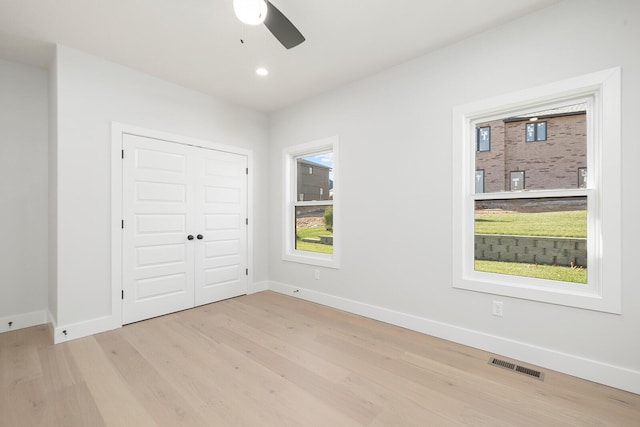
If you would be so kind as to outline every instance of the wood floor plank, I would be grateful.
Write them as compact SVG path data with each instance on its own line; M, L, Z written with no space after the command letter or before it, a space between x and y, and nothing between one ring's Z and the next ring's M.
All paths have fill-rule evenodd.
M97 404L98 409L106 425L139 427L156 425L152 417L148 414L131 393L125 379L121 377L102 350L93 337L87 337L65 343L69 348L70 353L73 357L86 383L92 397Z
M214 339L218 339L235 349L279 376L296 385L319 400L337 409L361 425L365 425L376 417L379 410L369 402L346 391L317 373L286 358L281 356L267 348L262 346L252 339L243 337L227 327L202 326L201 332Z
M607 425L635 425L640 416L640 409L637 395L553 372L551 382L542 382L493 367L487 364L490 354L485 352L399 328L378 322L372 322L373 325L380 325L380 330L373 337L379 349L391 342L398 346L404 346L415 351L424 352L445 365L458 364L476 375L484 376L485 386L489 386L496 381L505 383L514 388L513 393L526 392L527 399L544 396L567 404L563 412L576 410L575 416L582 419L586 416L577 413L592 413L592 419L605 418ZM335 333L336 327L327 327L323 320L309 320L317 310L325 311L326 307L312 305L307 309L306 302L286 296L282 302L281 296L270 293L261 293L254 298L230 301L234 308L244 313L245 322L250 311L244 311L239 305L254 306L263 311L263 315L257 316L264 322L272 318L277 325L282 321L284 326L279 333L307 336L316 323L323 325L324 329ZM338 311L335 318L354 317L348 323L352 325L370 322L371 320ZM353 334L363 333L356 327L345 328ZM562 381L570 386L567 390L561 386ZM400 330L398 334L390 334L395 328ZM598 396L597 401L591 400L592 396ZM359 341L353 336L349 336L355 342ZM329 309L323 316L334 311ZM563 416L557 423L564 422ZM290 340L300 339L292 336ZM575 425L584 425L577 421Z
M207 415L213 414L224 418L217 425L300 425L299 419L304 419L307 413L314 413L318 406L298 390L293 389L286 380L254 362L243 353L223 342L218 342L191 328L187 328L174 318L163 333L164 337L170 339L173 345L167 349L160 359L156 359L151 353L145 355L153 364L163 360L171 366L183 366L180 368L164 370L167 374L172 376L172 382L190 393L189 398L198 402ZM141 340L150 339L156 341L154 335L158 331L128 331ZM325 417L330 420L334 417L330 408L324 408ZM304 425L323 425L320 417L313 423L311 419ZM338 425L353 425L345 423L346 419L340 418ZM199 342L196 351L191 351L194 342ZM181 372L182 376L174 376L174 372Z
M441 391L433 392L432 387L441 385L442 381L438 378L427 379L423 381L416 381L419 370L413 374L399 375L383 365L393 363L392 359L374 352L370 354L349 342L344 341L339 343L334 339L333 344L329 335L333 329L320 328L318 323L310 319L295 321L295 325L284 323L277 319L270 321L260 315L254 318L247 312L243 312L242 319L266 330L279 330L279 333L289 337L292 342L296 342L318 354L329 359L334 360L364 377L375 378L383 389L392 390L396 393L421 405L425 405L437 413L456 419L460 418L463 413L470 413L469 404L463 401L455 390L448 391L456 385L448 381L444 386L445 394ZM487 413L486 418L490 418L489 412L503 409L490 402L487 408L483 408ZM511 414L519 422L527 422L515 409ZM477 399L475 389L468 392L472 399ZM279 313L283 313L290 320L287 308L282 308ZM492 425L499 425L496 419ZM514 425L512 420L507 425ZM484 393L481 389L479 394Z
M247 425L246 421L233 415L238 414L242 415L242 411L234 411L234 402L219 383L225 379L222 375L217 375L218 366L216 362L215 355L199 343L187 340L184 336L176 333L167 327L176 317L170 316L166 318L156 319L153 326L143 322L124 328L121 332L123 337L134 347L152 368L158 371L163 380L171 384L182 398L195 408L198 416L210 419L212 425Z
M489 365L486 352L269 291L220 302L126 326L120 329L53 346L47 328L42 326L0 334L0 427L47 426L277 426L363 426L374 427L449 426L453 427L476 426L591 426L640 427L640 396L545 369L544 382Z
M266 333L267 331L254 328L237 318L237 313L233 313L233 306L230 313L220 309L216 311L219 319L223 319L225 323L225 327L247 339L253 340L261 346L267 348L293 363L303 366L313 372L321 372L324 378L334 382L342 381L351 372L332 363L327 359L319 357L312 353L289 343L272 334ZM190 312L183 312L182 317L188 316ZM205 324L200 324L200 328L205 327ZM205 313L210 312L205 309Z
M49 394L47 402L47 407L42 426L71 427L76 427L93 426L100 427L106 425L89 388L85 382L82 382L62 387Z
M180 395L170 383L163 378L133 346L116 331L98 335L96 339L113 365L129 385L131 392L153 418L158 426L183 426L206 425L208 421L197 412L189 402Z
M337 352L327 353L327 349L317 343L317 335L306 330L300 334L305 336L306 340L290 337L290 341L310 350L315 354L323 355L328 360L335 360L349 368L340 368L344 372L351 372L348 377L341 380L341 385L347 389L354 395L362 396L367 400L380 407L387 407L410 406L411 399L422 402L429 399L439 408L436 412L430 412L432 418L445 420L446 416L441 417L437 414L441 408L447 408L450 412L457 412L451 408L458 405L451 402L445 402L442 396L429 396L428 390L417 384L410 384L406 380L403 385L398 385L398 378L386 375L375 366L370 366L365 360L343 353ZM249 313L244 312L241 317L243 322L248 321L258 327L262 327L260 339L265 339L264 335L270 335L269 331L278 331L272 327L279 324L277 320L271 327L268 321L258 318L252 319ZM382 386L370 381L364 385L361 377L355 371L380 378L380 382L387 385ZM388 392L393 389L395 385L404 392ZM452 418L442 425L453 424ZM292 331L296 328L285 327L287 331ZM429 410L422 410L422 412L429 412ZM460 411L464 408L456 408Z
M361 425L344 413L339 406L331 405L324 396L320 397L308 387L301 387L297 382L298 377L293 375L294 372L299 373L301 369L292 369L293 361L286 361L287 368L283 370L280 363L264 363L263 356L273 356L268 348L253 344L246 344L258 335L254 335L248 341L233 332L231 326L239 322L230 322L232 319L223 315L218 314L207 321L192 322L187 319L181 320L175 327L183 327L182 334L196 333L211 343L216 343L218 350L217 357L225 364L237 368L236 373L243 376L244 380L239 382L245 384L255 382L256 378L261 380L263 396L261 401L280 414L287 414L287 418L292 417L292 425L319 426L331 425L350 426ZM180 318L191 317L189 312L179 313ZM313 372L305 366L302 370ZM278 424L277 418L273 421Z
M6 388L0 394L0 425L15 426L41 426L45 425L45 417L47 413L47 407L50 403L47 399L47 392L40 377L26 381L22 381L13 385L10 389Z
M2 373L0 386L0 390L8 390L23 382L27 382L39 378L42 374L41 366L38 353L41 343L48 338L46 335L46 328L42 326L37 327L7 332L3 335L3 340L0 341L0 370Z
M69 346L65 345L49 345L39 348L39 357L42 369L43 377L48 390L55 392L60 389L84 382L82 375L69 351Z

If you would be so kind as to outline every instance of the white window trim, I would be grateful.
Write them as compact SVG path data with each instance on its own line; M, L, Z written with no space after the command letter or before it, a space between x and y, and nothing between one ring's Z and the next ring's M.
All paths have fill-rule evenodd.
M339 192L336 188L335 183L339 184L339 170L338 137L335 136L283 149L283 171L284 193L283 198L284 202L283 209L283 249L282 260L332 268L340 268L340 237L342 230L340 226L340 211ZM333 244L333 254L326 254L295 250L295 228L294 205L296 201L296 172L295 161L297 157L330 150L333 154L333 178L334 182L333 195L333 227L334 231ZM318 201L310 204L327 205L326 201Z
M456 107L453 111L453 288L468 290L612 313L621 313L621 136L621 72L619 67L597 72ZM564 282L474 271L474 201L483 198L499 198L522 197L508 193L475 195L475 145L471 143L476 123L498 118L519 110L523 112L561 100L569 100L591 98L589 126L593 126L587 134L594 136L587 141L588 163L588 189L532 191L526 193L529 197L588 196L588 286L583 287Z

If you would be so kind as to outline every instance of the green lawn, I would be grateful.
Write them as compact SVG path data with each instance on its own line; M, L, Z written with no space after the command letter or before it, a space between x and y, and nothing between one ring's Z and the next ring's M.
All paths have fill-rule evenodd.
M587 215L585 210L569 211L534 213L475 213L475 234L481 234L521 235L530 236L567 237L585 238L587 234ZM557 266L510 262L475 260L475 270L495 273L555 280L585 284L587 283L587 268L575 268L564 266Z
M569 211L534 213L476 213L475 218L475 234L497 234L558 237L577 237L582 238L586 237L587 219L586 209L577 211Z
M587 268L576 268L568 267L510 262L493 261L479 260L475 260L475 270L480 271L537 278L587 284Z
M586 211L567 211L563 212L530 213L476 214L475 230L476 234L502 234L548 236L569 237L586 237ZM587 284L587 268L580 268L493 261L475 260L475 270L504 274L564 281ZM317 238L322 235L333 235L323 225L297 229L296 249L299 250L331 254L334 246L317 243L302 242L302 238Z
M299 228L296 231L297 235L296 244L296 249L299 250L323 253L332 254L333 252L333 246L317 243L303 242L302 238L318 238L321 236L333 235L332 231L326 230L325 226L311 226L313 227Z

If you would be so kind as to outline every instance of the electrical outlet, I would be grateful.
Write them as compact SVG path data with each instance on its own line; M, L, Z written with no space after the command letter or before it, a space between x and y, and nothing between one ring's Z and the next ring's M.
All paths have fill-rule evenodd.
M320 270L316 269L314 271L314 278L315 280L319 280L320 278Z
M504 309L503 302L499 301L493 301L492 310L492 314L495 316L499 317L503 317L504 311Z

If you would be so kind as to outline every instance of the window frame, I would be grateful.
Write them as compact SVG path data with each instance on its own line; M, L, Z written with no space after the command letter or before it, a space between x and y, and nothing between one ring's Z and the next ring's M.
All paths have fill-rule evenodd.
M453 111L453 232L452 271L454 288L619 314L621 310L621 232L620 118L621 114L620 68L613 68L456 107ZM588 196L588 286L559 281L474 271L474 204L477 200L557 197ZM477 124L499 118L521 114L577 100L587 99L589 103L587 115L587 170L593 171L587 175L587 189L537 190L517 192L475 193L475 148L471 141Z
M283 152L283 180L284 184L283 205L283 243L282 260L337 269L340 265L340 241L339 234L341 230L340 225L340 214L339 191L336 187L339 177L338 137L334 136L285 148ZM297 205L312 206L322 206L329 205L333 206L333 254L328 254L295 249L295 209ZM297 169L296 162L298 158L328 152L333 152L333 180L332 199L316 201L298 201L297 194Z

